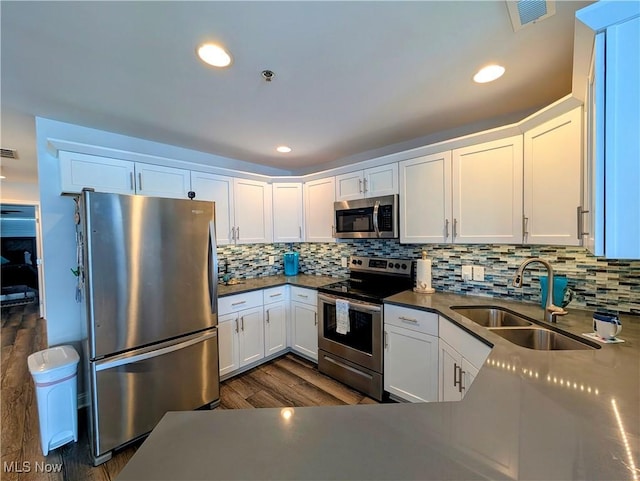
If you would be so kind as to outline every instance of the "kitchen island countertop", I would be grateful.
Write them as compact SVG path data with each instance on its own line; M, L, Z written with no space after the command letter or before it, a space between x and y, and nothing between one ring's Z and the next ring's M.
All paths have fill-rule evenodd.
M386 299L387 303L437 312L494 347L464 399L458 402L290 408L286 417L283 409L225 410L167 413L117 478L123 481L141 480L220 479L266 480L271 479L426 479L570 479L637 480L640 451L640 323L636 316L622 316L622 344L601 344L599 349L575 351L536 351L518 347L454 312L451 305L487 305L504 307L541 320L543 310L536 305L491 298L440 293L424 295L406 291ZM590 312L570 309L569 315L559 318L557 327L577 335L591 331Z

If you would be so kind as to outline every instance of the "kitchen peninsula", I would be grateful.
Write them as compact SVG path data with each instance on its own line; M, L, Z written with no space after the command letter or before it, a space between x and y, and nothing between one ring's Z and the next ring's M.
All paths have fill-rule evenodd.
M536 305L489 298L440 293L426 296L407 291L385 299L385 303L436 312L494 347L463 401L453 402L221 411L173 412L167 414L120 474L119 480L240 479L526 479L636 479L640 436L640 323L631 316L623 316L622 344L601 344L599 349L572 351L536 351L518 347L449 309L453 306L500 306L540 320L541 308ZM591 330L590 311L573 310L557 322L557 327L578 336Z

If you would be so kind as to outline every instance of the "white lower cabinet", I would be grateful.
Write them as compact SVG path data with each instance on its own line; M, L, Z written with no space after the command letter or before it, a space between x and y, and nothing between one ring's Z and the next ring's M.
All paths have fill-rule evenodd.
M318 332L317 291L293 286L291 288L291 331L292 337L291 346L292 350L300 354L313 360L317 361L318 357Z
M218 335L219 357L219 373L221 377L225 376L239 369L238 338L238 326L237 322L238 318L237 313L233 313L218 317Z
M239 320L239 340L238 347L240 368L261 359L265 357L264 336L264 319L262 306L238 312Z
M429 402L438 400L438 314L391 305L384 305L384 389L394 398L414 402Z
M286 285L263 290L264 306L264 345L265 357L282 351L287 348L287 294L288 289Z
M439 326L440 335L438 352L439 364L439 401L457 401L463 399L484 362L491 351L490 347L458 327L440 315Z

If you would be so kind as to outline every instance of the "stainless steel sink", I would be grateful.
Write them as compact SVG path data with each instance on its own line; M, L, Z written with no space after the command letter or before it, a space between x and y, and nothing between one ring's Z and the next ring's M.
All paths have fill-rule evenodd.
M532 326L532 322L514 313L497 307L485 306L465 306L461 307L452 307L450 308L463 316L484 327L490 328L499 327Z
M529 328L506 328L490 329L493 333L519 346L535 350L586 350L598 348L586 343L557 332L541 328L531 327Z

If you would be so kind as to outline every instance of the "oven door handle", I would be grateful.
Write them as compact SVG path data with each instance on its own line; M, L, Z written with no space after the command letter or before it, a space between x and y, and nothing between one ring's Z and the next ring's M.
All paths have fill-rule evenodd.
M373 214L373 226L376 233L376 237L380 237L380 233L378 221L378 218L380 203L379 201L376 201L374 205Z
M318 300L323 301L330 304L335 304L336 299L343 299L349 302L349 307L359 311L366 312L381 312L382 308L376 305L357 302L350 299L342 298L334 296L330 296L323 294L319 293L317 296Z

